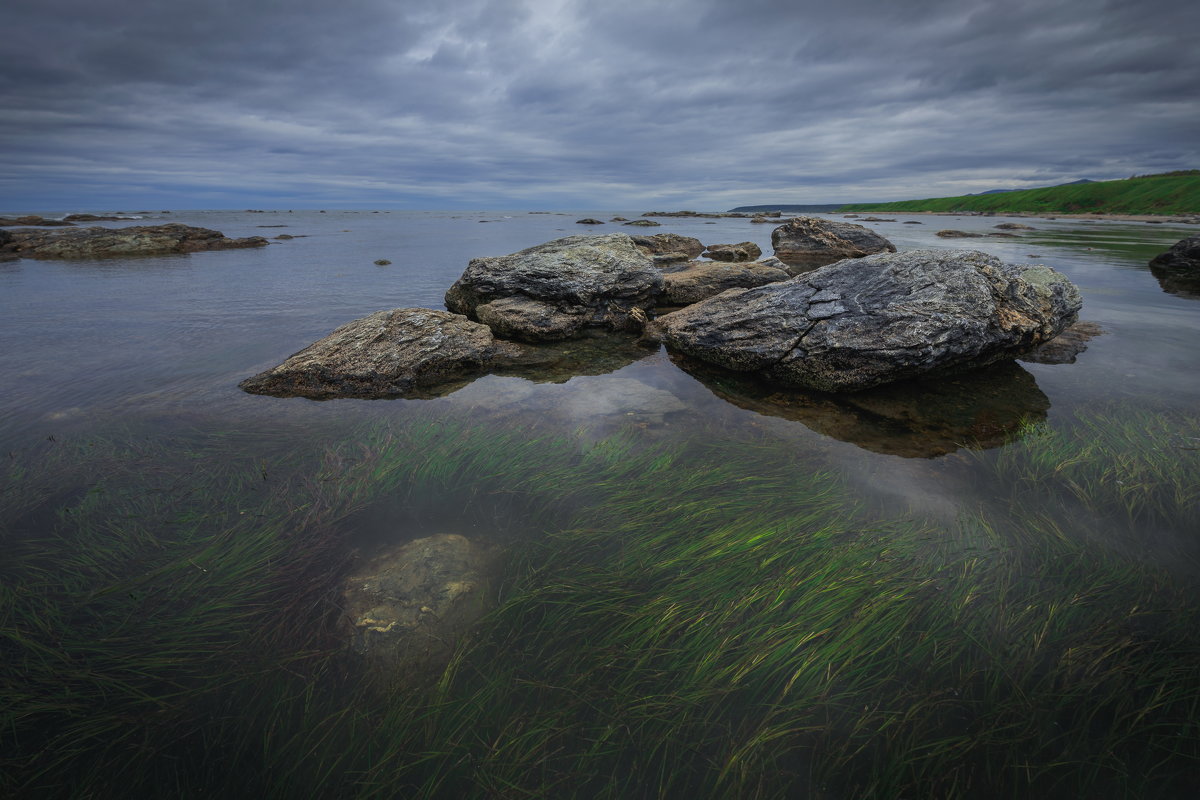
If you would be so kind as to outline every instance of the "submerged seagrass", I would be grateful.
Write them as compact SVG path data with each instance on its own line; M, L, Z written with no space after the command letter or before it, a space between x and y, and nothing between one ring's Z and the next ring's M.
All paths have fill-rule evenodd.
M1083 301L1074 285L1061 273L1042 265L1004 263L995 257L978 251L925 250L844 260L789 280L740 291L731 290L663 317L654 324L668 348L728 369L758 374L778 383L825 391L855 391L921 375L973 368L1020 355L1057 335L1075 320Z

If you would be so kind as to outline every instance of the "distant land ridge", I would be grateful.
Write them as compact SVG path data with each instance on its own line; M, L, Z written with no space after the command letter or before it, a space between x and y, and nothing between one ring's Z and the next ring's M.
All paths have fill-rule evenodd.
M950 212L959 211L1036 213L1200 214L1200 170L1184 170L1154 175L1134 176L1123 180L1076 182L1045 188L986 193L971 195L878 203L860 203L844 204L837 210L894 212L915 211Z

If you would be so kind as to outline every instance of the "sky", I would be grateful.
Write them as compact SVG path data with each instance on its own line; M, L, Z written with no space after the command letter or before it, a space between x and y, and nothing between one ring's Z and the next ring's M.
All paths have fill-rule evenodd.
M0 51L0 212L205 208L553 209L720 210L744 204L853 202L941 196L1200 167L1200 3L1195 0L890 0L102 0L5 0Z

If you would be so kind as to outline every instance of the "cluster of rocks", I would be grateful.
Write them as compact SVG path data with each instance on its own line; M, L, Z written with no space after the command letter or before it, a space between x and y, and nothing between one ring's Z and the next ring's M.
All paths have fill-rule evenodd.
M800 216L780 226L771 234L776 256L756 262L762 251L752 243L710 245L676 234L632 237L621 233L567 237L503 256L473 259L444 297L449 313L416 308L382 311L343 327L274 368L244 381L241 388L257 393L318 398L423 396L471 376L517 365L530 356L522 345L569 339L600 331L643 335L643 340L725 369L764 377L779 384L833 392L857 391L901 379L964 370L1019 356L1055 337L1075 321L1081 302L1077 290L1064 276L1044 266L1008 264L974 251L919 251L897 254L892 244L863 226ZM684 306L652 320L666 306ZM693 261L700 253L721 261Z
M118 228L108 228L96 226L48 231L33 229L0 231L0 254L37 259L85 259L142 255L156 255L266 246L268 241L260 236L232 239L215 230L172 223L156 226L133 226Z
M413 308L384 310L347 324L273 368L241 382L246 392L310 398L432 396L458 389L482 373L519 374L523 366L538 366L546 347L605 331L626 334L623 341L665 342L675 362L692 374L721 373L732 378L712 380L714 390L734 404L800 420L811 427L886 452L917 457L952 451L968 436L987 443L1013 434L1024 420L1044 414L1049 405L1028 373L1010 361L946 380L940 375L1013 358L1051 339L1076 318L1079 294L1063 276L1043 266L1009 264L973 251L920 251L897 254L891 243L858 226L800 218L775 230L776 256L765 259L753 243L709 245L679 234L570 236L507 255L473 259L445 296L448 311ZM418 681L446 664L460 635L489 607L496 555L459 535L442 534L409 542L362 565L344 586L350 647L402 675ZM562 412L586 418L628 408L631 396L647 418L684 410L681 402L668 392L625 378L601 380L565 398ZM886 394L870 389L885 382L926 375L938 377L929 383L912 382ZM761 376L788 388L764 399L758 389ZM492 385L476 393L475 403L501 403ZM923 423L930 404L948 409L931 424ZM652 319L667 303L684 307ZM974 404L962 406L962 379Z
M641 216L646 217L706 218L774 218L779 219L783 213L779 211L755 212L698 212L687 210L669 212L655 211L646 212Z

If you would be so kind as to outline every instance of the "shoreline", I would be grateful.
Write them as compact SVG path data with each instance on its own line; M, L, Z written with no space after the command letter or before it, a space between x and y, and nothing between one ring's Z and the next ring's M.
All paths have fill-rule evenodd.
M1081 219L1174 224L1200 224L1200 213L1193 215L1182 215L1128 214L1103 212L1093 213L1064 212L1060 213L1051 212L1047 213L1008 211L984 212L882 211L849 212L858 216L865 216L886 214L907 215L941 216L961 218L966 217L996 217L1042 219Z

